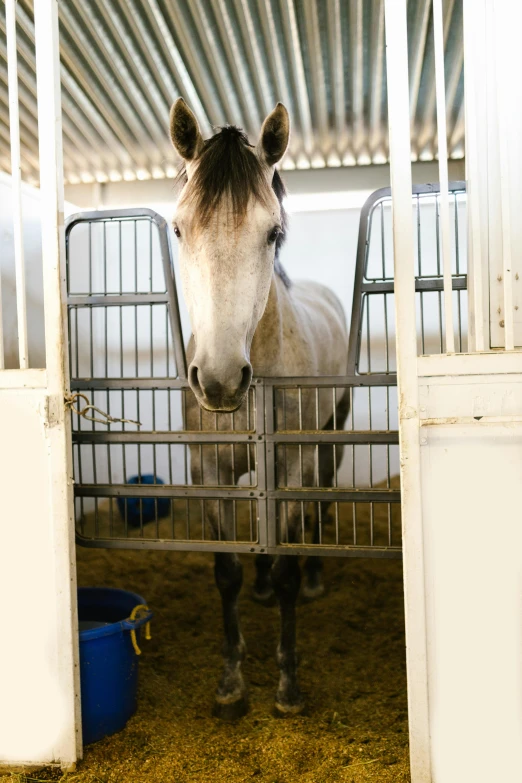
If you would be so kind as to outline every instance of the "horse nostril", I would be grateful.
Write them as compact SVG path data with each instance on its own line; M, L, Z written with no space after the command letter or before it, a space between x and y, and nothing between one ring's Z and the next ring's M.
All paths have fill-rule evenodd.
M252 369L251 365L245 365L242 370L242 374L239 389L240 392L246 392L250 385L252 378Z
M198 372L198 367L195 365L191 365L189 372L189 382L194 392L201 392L201 386L199 381Z

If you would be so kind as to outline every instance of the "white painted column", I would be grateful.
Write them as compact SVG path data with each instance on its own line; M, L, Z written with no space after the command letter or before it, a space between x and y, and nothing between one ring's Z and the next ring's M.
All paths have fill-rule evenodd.
M401 484L407 664L411 781L415 783L431 783L425 602L424 561L419 436L414 255L412 200L410 121L408 79L407 0L385 0L389 136L393 226L397 357L401 469Z
M0 372L0 492L3 500L0 521L0 591L10 605L0 650L0 766L56 764L70 770L82 753L81 735L79 669L70 431L63 404L68 378L63 301L64 249L63 182L57 0L39 0L35 4L35 28L42 204L42 242L47 370L16 370Z

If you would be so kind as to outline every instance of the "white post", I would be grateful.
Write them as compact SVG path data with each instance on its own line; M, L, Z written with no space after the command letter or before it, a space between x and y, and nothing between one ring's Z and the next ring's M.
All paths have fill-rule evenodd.
M19 359L20 369L28 368L27 317L26 308L26 293L23 239L22 204L21 189L21 168L18 87L16 30L16 0L6 0L6 20L8 67L8 82L10 133L11 163L13 203L15 265L16 273L16 288L18 331Z
M414 252L412 213L412 191L408 75L408 57L406 0L385 0L388 104L395 275L397 363L399 406L405 602L411 775L412 783L431 783L427 664L423 536L421 495L416 330Z
M63 183L57 0L38 0L34 5L39 139L40 145L42 248L47 369L0 371L0 493L4 501L0 523L0 593L16 598L9 620L8 643L0 645L0 767L39 767L53 762L71 770L82 753L77 611L70 420L64 406L68 375L62 286L64 248Z
M35 28L40 166L40 183L42 195L42 253L43 259L47 381L50 407L56 406L57 426L49 430L51 497L55 545L55 563L57 587L58 632L63 651L60 673L61 683L67 694L67 731L63 739L61 758L62 766L75 763L82 754L76 573L74 521L72 443L70 418L64 407L64 397L69 388L66 307L64 200L58 7L58 0L39 0L35 5Z
M504 345L506 350L514 350L513 295L511 203L510 168L513 163L510 155L509 126L517 109L516 104L512 105L511 84L512 74L503 50L509 43L506 39L505 19L500 20L498 12L492 15L493 32L496 56L491 57L491 67L495 69L492 75L495 87L498 130L500 167L499 166L500 195L502 222L502 275L504 310ZM521 173L515 171L515 178Z
M446 353L453 353L455 349L453 318L453 304L450 229L449 204L448 169L445 83L444 60L444 34L442 0L433 0L434 43L435 53L435 71L437 118L440 195L440 221L443 268L445 331L445 341Z
M482 29L479 20L484 7L484 0L464 0L465 113L466 133L466 170L468 205L468 266L470 350L485 351L484 319L484 271L487 260L487 247L483 241L484 224L487 201L484 195L486 188L486 166L479 166L479 131L483 134L487 125L486 113L482 104L480 116L476 92L476 69L481 61L477 49L484 45L484 41L478 36Z

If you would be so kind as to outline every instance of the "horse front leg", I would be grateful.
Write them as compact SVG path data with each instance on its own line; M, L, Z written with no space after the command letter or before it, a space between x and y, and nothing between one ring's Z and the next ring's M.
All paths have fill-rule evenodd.
M301 578L299 561L296 556L286 555L278 555L274 560L272 571L272 585L279 604L280 614L280 639L277 650L277 661L280 671L280 675L275 704L277 714L283 715L300 713L305 708L304 700L298 683L297 672L298 663L296 647L296 603L299 592ZM294 503L288 502L288 536L290 543L295 537L295 532L300 516L300 503Z
M273 564L273 557L269 555L260 554L255 557L256 577L252 592L252 596L253 600L265 606L272 606L275 601L275 595L272 583L271 572Z
M309 601L313 601L323 595L325 591L324 584L322 579L323 565L321 558L315 554L307 557L304 563L305 580L302 592L305 599ZM319 519L314 520L313 539L313 544L318 546L320 542L319 527ZM324 514L324 506L327 510L329 504L321 503L321 510ZM321 518L324 520L325 516Z
M247 690L242 675L241 666L246 654L246 646L241 632L238 608L238 598L242 584L242 566L236 554L219 552L215 556L215 581L221 597L224 633L223 652L223 668L217 689L213 709L213 715L224 720L233 720L243 716L248 710ZM234 479L231 461L225 449L220 450L218 460L208 454L202 455L198 447L191 447L191 469L193 485L199 484L216 486L231 485ZM203 521L212 532L214 538L221 540L233 540L234 523L233 500L205 500L203 506Z
M216 693L213 711L214 716L226 720L233 720L243 716L248 710L248 702L247 691L242 675L241 666L246 654L246 646L240 628L238 608L238 598L242 584L242 566L235 554L227 553L215 553L215 580L221 596L224 632L223 657L224 662L223 670Z
M275 706L278 714L299 714L304 709L304 700L298 683L297 672L298 662L296 648L296 602L300 585L300 568L298 558L290 555L276 556L272 572L272 578L274 589L280 607L280 639L277 650L277 661L280 671L279 683L276 695Z

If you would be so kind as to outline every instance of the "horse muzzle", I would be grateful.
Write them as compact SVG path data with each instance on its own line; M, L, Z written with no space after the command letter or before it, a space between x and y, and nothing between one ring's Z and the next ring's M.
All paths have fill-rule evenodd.
M252 378L252 368L250 363L244 363L239 372L223 374L208 370L194 362L189 367L189 384L196 397L198 404L207 411L214 412L234 412L240 407L250 386Z

